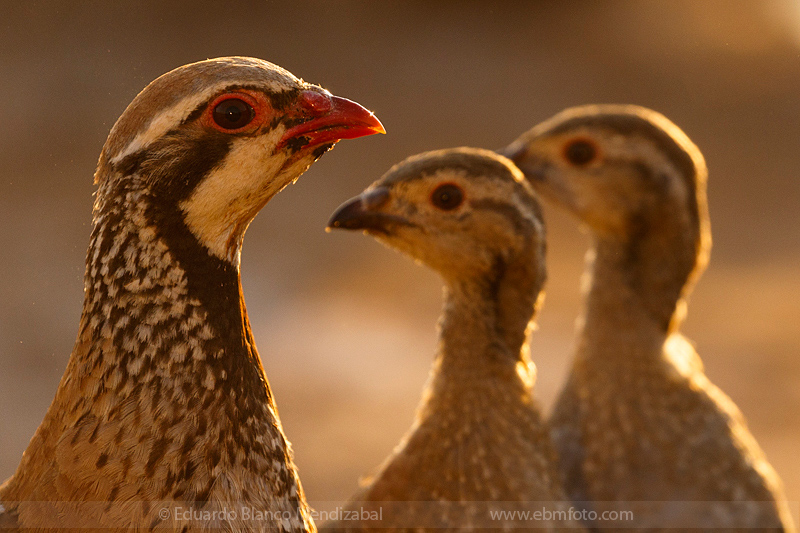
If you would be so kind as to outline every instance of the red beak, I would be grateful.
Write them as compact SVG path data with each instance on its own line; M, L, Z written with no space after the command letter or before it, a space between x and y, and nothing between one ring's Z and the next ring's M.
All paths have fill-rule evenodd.
M301 97L300 106L306 116L310 115L310 119L287 130L279 143L278 148L285 146L290 140L303 137L309 140L303 147L311 147L334 142L343 139L351 139L379 133L384 134L385 130L380 121L369 111L357 103L347 99L335 96L329 96L306 90Z

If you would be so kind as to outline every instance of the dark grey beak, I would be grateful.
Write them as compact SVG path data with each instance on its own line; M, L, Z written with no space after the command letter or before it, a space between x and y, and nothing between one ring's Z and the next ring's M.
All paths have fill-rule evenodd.
M333 214L328 223L328 229L367 230L376 230L386 233L386 225L398 218L382 212L378 210L389 201L390 195L389 191L384 187L377 187L361 194L342 204Z

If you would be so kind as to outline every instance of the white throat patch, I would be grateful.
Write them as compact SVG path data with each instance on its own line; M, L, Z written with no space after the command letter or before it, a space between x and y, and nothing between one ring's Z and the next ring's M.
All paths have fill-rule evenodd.
M280 127L264 135L235 139L224 161L200 182L190 197L179 205L185 214L186 224L201 243L209 249L211 254L237 265L241 239L248 225L263 206L293 178L283 179L283 169L286 159L281 152L275 155L274 150L285 128Z

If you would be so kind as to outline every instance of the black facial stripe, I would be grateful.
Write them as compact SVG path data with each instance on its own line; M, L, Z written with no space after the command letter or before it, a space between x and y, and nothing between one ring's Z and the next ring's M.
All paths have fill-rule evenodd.
M186 273L188 298L197 298L207 313L205 319L216 334L205 349L210 352L226 348L218 362L228 373L230 383L255 383L261 380L253 366L243 362L243 358L258 358L248 324L246 328L242 328L242 321L247 321L241 296L238 269L228 262L210 254L207 248L200 243L185 223L182 211L176 207L160 203L151 203L145 211L150 225L156 229L158 237L166 244L175 260Z
M292 153L296 153L310 143L310 139L306 136L301 136L290 138L285 144L286 148Z
M115 163L110 164L112 171L124 175L132 175L138 173L141 164L146 156L146 149L142 149L127 156Z
M182 129L174 129L146 147L125 157L121 160L111 164L112 171L125 175L138 174L151 184L159 185L155 182L166 181L165 185L177 185L183 189L193 189L203 176L222 161L230 150L232 135L215 131L189 132ZM176 153L170 149L174 146L187 146L182 153ZM181 180L161 180L168 176L181 176Z
M143 149L127 156L112 166L113 171L126 175L139 174L165 202L174 205L187 198L204 177L216 167L220 165L229 152L232 140L230 135L217 131L188 132L184 130L174 130ZM181 152L176 152L175 147L185 147Z
M226 309L237 308L230 300L238 294L238 274L236 268L228 262L210 254L207 248L200 243L185 223L182 211L174 207L163 207L159 204L153 203L147 208L147 216L151 226L157 229L159 237L165 242L175 259L187 275L189 296L199 299L209 312L208 321L223 320L216 332L225 332L229 322L235 323L241 320L241 314L228 318Z
M190 288L201 301L216 305L229 288L238 294L238 278L235 270L228 263L213 256L196 238L186 225L179 204L190 196L199 183L211 172L223 162L230 149L231 137L223 133L214 131L204 131L199 135L182 130L166 135L146 148L125 158L114 167L118 172L133 170L147 183L159 201L148 206L148 216L152 225L162 232L161 236L186 272L189 279ZM184 151L175 153L174 146L185 146ZM204 289L210 289L207 294L203 294ZM134 172L124 172L128 176ZM193 282L197 287L192 289Z
M153 226L163 231L162 237L187 273L191 273L190 280L194 279L200 288L207 287L207 282L220 276L227 280L224 285L238 281L235 270L226 262L210 255L208 251L196 238L186 225L180 203L190 197L197 185L222 163L230 151L231 137L221 132L204 131L199 135L184 131L163 137L144 150L138 168L139 176L147 183L159 201L149 206L148 215ZM219 300L215 289L208 296L210 301ZM182 152L176 153L173 146L185 146Z
M313 150L312 155L315 162L325 153L332 149L335 143L327 143L319 146Z
M269 99L274 110L279 111L283 111L296 101L301 93L301 89L292 89L276 93L265 93ZM256 90L260 90L257 87L245 86L241 88Z

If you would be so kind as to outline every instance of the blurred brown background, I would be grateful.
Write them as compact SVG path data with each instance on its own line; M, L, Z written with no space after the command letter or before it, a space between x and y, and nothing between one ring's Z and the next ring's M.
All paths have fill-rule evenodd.
M636 103L661 111L681 126L702 149L710 167L709 191L714 241L711 265L695 291L684 330L705 360L708 374L744 410L754 434L785 481L789 500L800 501L800 268L800 3L791 0L571 1L266 2L70 1L4 3L0 27L0 444L0 481L11 474L51 400L74 342L81 307L84 252L89 238L93 169L109 128L136 93L156 76L181 64L222 54L263 57L376 111L390 134L342 143L270 204L249 229L243 260L243 279L253 327L310 500L341 500L388 454L409 425L433 355L441 294L439 280L429 271L357 234L323 232L329 213L402 158L424 150L462 145L497 148L566 106L594 102ZM539 368L538 396L548 409L561 384L570 356L574 320L581 305L578 284L587 240L564 214L548 209L550 286L532 351Z

